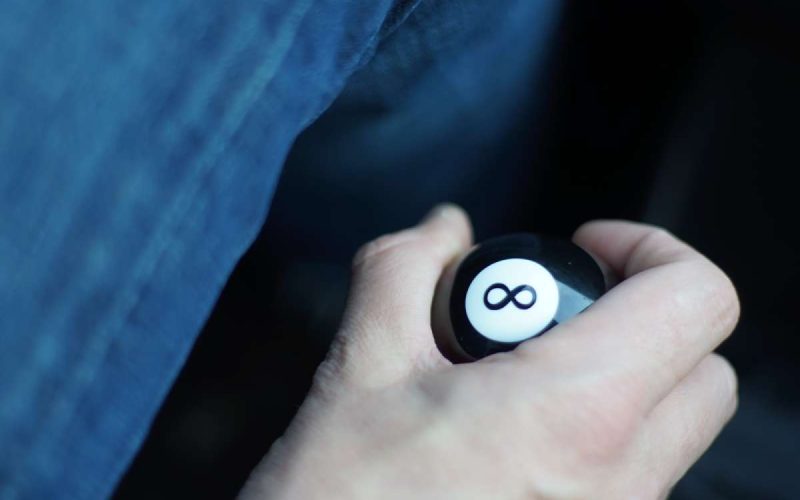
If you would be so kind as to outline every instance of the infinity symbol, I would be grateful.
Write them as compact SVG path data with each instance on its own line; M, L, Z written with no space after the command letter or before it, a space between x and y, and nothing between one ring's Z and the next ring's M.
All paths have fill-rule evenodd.
M535 290L530 285L521 285L511 290L504 284L499 283L495 283L486 290L483 300L486 307L491 310L498 310L502 309L512 302L518 309L525 310L529 309L535 304L537 297ZM507 294L500 302L493 303L489 301L489 295L494 290L502 290ZM529 303L522 303L517 300L516 296L525 291L529 291L531 295L531 299Z

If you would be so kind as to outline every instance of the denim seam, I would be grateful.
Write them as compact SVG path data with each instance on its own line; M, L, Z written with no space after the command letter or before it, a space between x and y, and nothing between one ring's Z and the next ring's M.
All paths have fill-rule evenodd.
M408 7L397 19L393 19L390 26L384 30L385 26L382 26L379 34L381 42L391 36L399 27L403 25L408 18L413 14L424 0L414 0L413 4Z

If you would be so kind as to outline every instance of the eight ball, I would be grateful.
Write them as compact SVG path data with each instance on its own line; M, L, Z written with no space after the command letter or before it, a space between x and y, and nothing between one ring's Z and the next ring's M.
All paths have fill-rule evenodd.
M453 276L452 271L441 280L434 308L434 325L440 346L451 357L469 360L479 359L494 353L512 350L522 342L537 337L586 309L606 291L604 274L593 258L584 250L568 240L524 233L505 236L489 240L477 246L460 261Z

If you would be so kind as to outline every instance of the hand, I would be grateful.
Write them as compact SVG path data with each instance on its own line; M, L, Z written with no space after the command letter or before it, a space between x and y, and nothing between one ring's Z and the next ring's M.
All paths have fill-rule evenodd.
M739 315L737 295L728 278L711 262L664 230L639 224L605 221L586 224L575 233L574 241L603 261L624 280L581 315L509 353L497 354L471 364L452 365L436 350L430 326L430 309L436 283L444 268L471 245L468 219L458 208L439 207L417 227L381 238L365 246L355 257L353 284L343 324L326 361L320 366L310 393L285 436L278 440L252 475L241 496L247 499L329 499L662 498L713 440L736 408L736 376L727 361L711 352L733 330Z

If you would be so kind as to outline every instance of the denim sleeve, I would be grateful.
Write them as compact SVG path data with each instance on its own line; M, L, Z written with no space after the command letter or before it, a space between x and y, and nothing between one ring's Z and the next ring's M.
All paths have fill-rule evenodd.
M400 21L416 2L383 0L235 0L224 2L195 2L187 0L0 0L0 444L0 498L92 498L108 496L135 451L231 270L262 225L284 157L300 131L327 107L350 75L370 55L382 33Z

